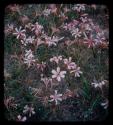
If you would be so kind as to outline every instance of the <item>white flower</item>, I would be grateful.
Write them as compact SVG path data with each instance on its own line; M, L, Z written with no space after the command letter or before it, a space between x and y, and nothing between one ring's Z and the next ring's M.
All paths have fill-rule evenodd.
M32 54L32 50L31 49L29 50L25 50L26 54L25 52L25 57L32 58L35 56Z
M81 74L84 72L80 71L80 67L77 67L73 70L69 72L71 73L75 73L75 77L80 77L80 73Z
M75 20L74 20L68 24L66 23L61 26L66 30L72 31L72 29L76 29L75 28L79 23L79 21Z
M81 37L81 33L82 34L79 30L78 28L75 28L71 30L72 36L76 37L74 38Z
M17 116L18 121L23 121L23 122L27 120L26 116L23 117L20 115Z
M55 43L58 43L58 41L63 39L65 37L59 38L56 36L51 37L53 38L46 36L45 39L46 44L49 46L56 45L54 46L58 45Z
M43 15L47 16L51 14L51 9L46 9L43 11Z
M25 28L23 31L22 29L21 25L19 29L15 28L16 33L15 31L13 34L17 36L17 39L22 38L26 36L25 33Z
M88 18L86 17L80 17L81 21L84 23L86 23L88 20Z
M64 59L64 64L66 64L68 69L75 69L76 67L76 65L73 61L72 63L72 58L70 56L69 59Z
M28 65L29 68L33 62L35 62L34 56L31 50L30 48L30 50L26 50L26 51L24 59L24 63Z
M101 88L102 90L102 86L106 84L107 80L104 80L98 83L98 82L91 83L92 86L94 86L94 88Z
M101 107L102 105L104 109L107 109L109 104L109 102L107 98L102 104L101 102Z
M63 94L57 94L57 90L55 90L55 94L50 96L51 99L52 97L52 99L48 101L52 102L55 101L55 104L58 105L58 101L62 101L62 97L61 99L62 95Z
M31 43L32 44L34 40L34 35L33 37L29 36L26 40L25 42L27 43Z
M104 33L105 32L98 32L95 39L94 39L96 43L96 44L100 44L105 40Z
M66 71L60 71L60 66L59 68L58 66L56 71L54 70L52 70L53 76L52 74L52 78L55 78L59 81L61 81L61 78L64 78L66 73Z
M57 45L56 42L58 41L53 41L51 37L47 37L45 38L45 42L48 46L52 46L52 45L56 46Z
M50 58L50 62L56 62L58 65L59 61L63 60L62 59L62 56L55 56L52 58Z
M27 104L24 108L23 113L26 113L24 114L28 113L29 115L30 118L32 114L36 114L35 113L34 109L31 105L30 108Z
M76 10L79 12L82 10L85 10L85 5L83 4L78 4L74 5L75 6L71 9Z

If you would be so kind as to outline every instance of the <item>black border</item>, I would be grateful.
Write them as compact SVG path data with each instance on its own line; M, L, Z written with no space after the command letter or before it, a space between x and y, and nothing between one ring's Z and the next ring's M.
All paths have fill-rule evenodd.
M4 73L3 75L4 67L4 32L3 34L4 28L4 21L5 7L9 4L39 4L48 3L65 4L81 3L90 4L98 4L107 5L107 6L109 10L109 27L110 35L112 31L110 31L111 25L113 21L111 18L112 18L111 11L110 3L109 3L110 1L106 0L105 1L101 0L56 0L58 1L52 0L25 0L27 1L23 0L11 0L5 1L7 0L1 0L0 7L0 14L1 20L0 18L1 23L0 28L0 38L1 36L0 43L1 43L0 50L0 54L1 58L0 63L0 70L2 75L0 75L1 80L0 87L0 96L1 94L0 99L1 99L0 104L0 121L1 119L3 123L12 123L21 124L18 122L14 122L5 120L4 115L4 101L3 103L4 95L4 84L1 83L4 83ZM112 104L111 104L113 100L112 93L113 89L112 88L113 83L112 82L112 75L110 70L113 69L112 66L112 59L111 61L112 57L111 58L112 54L112 46L111 44L113 43L111 40L109 47L109 63L111 67L109 67L109 73L110 75L111 73L111 77L109 74L109 84L110 84L109 91L109 98L110 102L109 107L109 114L107 118L105 120L101 121L93 121L77 122L58 122L59 123L79 124L77 123L81 124L108 124L112 122L111 116L113 116L112 114L113 108ZM45 123L50 123L48 124L54 123L58 123L56 122L37 122L35 123L42 123L40 124ZM25 124L31 124L35 122L24 122L26 123L22 123ZM111 6L112 6L112 2L111 2ZM110 37L112 36L111 34ZM111 20L111 24L110 22Z

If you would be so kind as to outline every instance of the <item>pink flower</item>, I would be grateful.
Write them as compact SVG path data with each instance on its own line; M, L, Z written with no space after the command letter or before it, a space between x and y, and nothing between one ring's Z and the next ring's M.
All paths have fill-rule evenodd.
M67 23L62 27L66 30L70 30L70 31L76 27L78 25L79 21L75 20L74 20L68 24Z
M58 66L56 71L54 70L52 70L52 75L53 73L52 78L55 78L59 81L61 81L61 78L64 78L66 73L66 71L60 71L60 66L59 68Z
M15 32L13 34L17 36L17 39L21 39L25 37L26 36L25 33L26 30L24 28L23 31L21 25L19 29L15 28Z
M70 73L74 73L75 75L75 77L80 77L80 73L81 74L84 72L80 71L80 67L76 67L74 70L70 71Z
M37 68L41 70L42 72L46 66L46 63L45 62L41 62L41 64L36 63L38 64L36 64Z
M58 65L59 61L63 60L62 59L62 56L55 56L52 58L50 58L50 62L56 62Z
M92 34L91 34L89 39L88 37L84 39L86 41L84 43L88 45L88 48L94 47L96 44L93 38Z
M5 26L4 31L5 34L7 35L13 32L14 28L14 25L12 24L7 24L9 25Z
M52 99L48 101L52 102L55 101L55 104L58 105L58 101L62 101L62 97L61 99L62 95L63 94L57 94L57 90L55 90L55 94L50 96L51 99L52 97Z
M72 63L72 58L70 56L69 59L64 59L64 64L66 64L68 69L72 69L76 68L76 65L73 61Z
M37 21L34 26L33 24L32 27L31 31L34 31L36 35L39 35L39 32L40 34L43 28L43 26L39 25Z
M10 96L10 97L4 99L4 105L5 105L7 109L12 108L17 108L17 104L15 102L14 97Z

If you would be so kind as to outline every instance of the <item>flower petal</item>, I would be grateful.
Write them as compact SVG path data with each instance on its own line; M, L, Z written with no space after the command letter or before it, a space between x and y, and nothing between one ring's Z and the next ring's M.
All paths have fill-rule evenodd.
M59 75L57 78L58 81L61 81L61 77Z

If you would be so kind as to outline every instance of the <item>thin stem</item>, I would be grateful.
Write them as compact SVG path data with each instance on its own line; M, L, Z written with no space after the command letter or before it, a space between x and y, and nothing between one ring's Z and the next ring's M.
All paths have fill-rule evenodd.
M92 46L92 50L94 58L96 58L96 55L94 51L94 48Z

